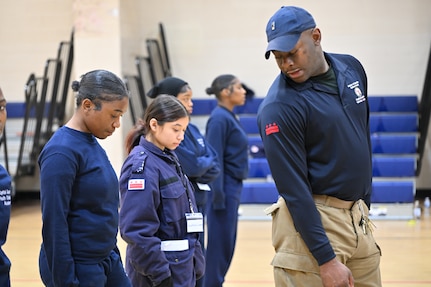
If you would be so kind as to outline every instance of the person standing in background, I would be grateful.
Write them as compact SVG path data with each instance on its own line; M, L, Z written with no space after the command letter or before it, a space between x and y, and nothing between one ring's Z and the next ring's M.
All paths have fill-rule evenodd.
M206 254L206 268L204 282L205 287L221 287L231 263L236 243L238 219L238 212L243 184L243 180L248 177L248 138L233 110L237 106L244 105L246 92L238 78L232 75L225 74L216 77L213 81L211 86L205 90L208 95L215 94L218 104L209 117L206 127L206 138L208 142L216 151L221 169L220 175L210 185L211 189L206 211L207 217L208 238Z
M120 208L120 234L127 243L126 264L126 270L134 287L194 287L197 279L203 277L205 262L204 255L198 239L199 233L203 231L203 215L197 211L192 185L183 171L180 163L174 151L183 139L189 122L189 114L183 105L175 97L168 95L159 95L148 106L143 117L129 133L126 139L126 148L128 155L121 169L120 182L121 203Z
M281 72L274 81L258 110L258 125L266 156L278 191L280 195L278 202L267 210L273 217L273 243L276 253L272 262L276 286L320 286L329 287L338 286L381 287L381 279L379 267L381 252L373 237L373 227L368 217L372 187L372 156L369 129L369 109L367 95L367 77L363 67L357 59L349 55L325 53L321 45L322 35L311 14L300 7L283 6L269 19L266 29L268 44L265 54L267 60L272 53Z
M38 159L40 170L42 221L42 242L39 260L39 268L42 281L47 286L112 287L131 287L130 281L126 276L117 245L119 193L119 185L117 176L104 150L96 140L108 138L120 125L120 118L128 110L129 94L122 80L112 73L104 70L95 70L84 74L79 81L73 81L72 88L76 93L76 109L71 119L55 133L44 147Z
M9 259L2 249L3 246L6 242L9 224L10 220L11 208L11 178L8 172L3 165L0 165L0 286L9 287L10 285L10 273L11 263ZM2 136L4 131L5 124L7 119L6 100L0 87L0 136Z
M200 132L197 126L189 123L185 132L184 138L175 150L177 156L185 173L193 185L197 207L199 212L205 215L205 207L207 200L207 195L210 189L208 184L214 180L220 173L220 168L215 150L209 145L204 137ZM192 99L193 93L188 83L183 80L176 77L167 77L155 85L147 94L151 98L155 98L160 95L164 94L176 97L184 106L190 115L193 113L193 104ZM199 240L202 248L205 249L205 239L204 232L201 232ZM202 287L202 280L198 280L196 286Z

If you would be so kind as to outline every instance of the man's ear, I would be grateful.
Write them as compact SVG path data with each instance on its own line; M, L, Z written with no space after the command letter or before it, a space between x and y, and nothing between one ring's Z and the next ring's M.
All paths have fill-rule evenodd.
M320 45L322 37L320 29L316 27L312 31L312 36L313 40L316 45Z

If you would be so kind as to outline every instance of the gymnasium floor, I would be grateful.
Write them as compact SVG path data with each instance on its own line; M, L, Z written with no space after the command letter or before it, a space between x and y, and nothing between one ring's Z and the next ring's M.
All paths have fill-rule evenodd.
M381 269L384 287L420 287L431 286L431 219L429 209L423 209L422 218L416 221L401 220L375 221L376 226L375 237L382 250ZM274 286L270 263L273 255L273 250L271 244L271 223L270 218L264 215L263 210L267 205L255 205L251 206L243 205L241 208L244 214L251 212L257 213L255 219L248 217L240 220L239 225L237 246L233 261L225 282L224 287L270 287ZM38 255L41 238L41 219L39 202L38 198L23 198L13 202L12 213L7 243L4 248L12 262L11 278L13 287L36 287L43 286L39 278L38 267ZM124 242L119 238L120 251L124 254L125 246Z

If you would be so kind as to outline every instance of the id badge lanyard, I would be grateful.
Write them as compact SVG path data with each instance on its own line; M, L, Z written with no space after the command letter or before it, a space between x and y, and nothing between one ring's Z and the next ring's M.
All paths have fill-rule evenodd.
M199 232L203 232L203 217L202 213L198 212L195 212L194 209L190 194L191 190L190 192L188 181L177 158L172 154L169 155L173 159L177 173L181 179L183 185L186 191L190 209L190 213L185 213L186 220L187 224L187 232L190 233Z

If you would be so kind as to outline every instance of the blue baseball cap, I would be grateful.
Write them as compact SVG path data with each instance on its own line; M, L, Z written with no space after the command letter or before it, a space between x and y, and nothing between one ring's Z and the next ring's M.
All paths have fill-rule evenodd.
M268 44L264 58L268 59L272 50L277 50L275 51L290 52L295 46L300 37L301 33L316 26L315 22L311 14L302 8L293 6L283 6L269 19L266 30Z

